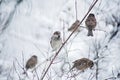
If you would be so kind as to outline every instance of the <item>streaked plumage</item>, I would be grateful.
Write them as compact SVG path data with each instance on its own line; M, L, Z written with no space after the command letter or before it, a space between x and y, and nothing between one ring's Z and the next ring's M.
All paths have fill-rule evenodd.
M72 68L71 67L71 71L73 68L77 68L75 69L83 71L88 68L92 68L94 65L93 61L86 58L82 58L77 60L76 60L73 62L74 64Z
M33 55L27 62L25 67L26 69L27 70L35 67L38 61L37 60L37 56L35 55Z
M70 26L72 27L68 28L68 31L72 31L77 27L78 27L76 31L77 32L81 31L79 30L81 29L77 26L80 26L80 22L81 21L77 20Z

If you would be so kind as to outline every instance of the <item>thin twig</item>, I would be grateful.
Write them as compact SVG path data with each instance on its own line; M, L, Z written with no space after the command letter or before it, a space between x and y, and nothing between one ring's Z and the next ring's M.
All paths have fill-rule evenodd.
M75 7L76 17L76 21L78 19L77 16L78 16L77 13L77 0L75 0Z
M34 43L33 44L39 51L44 58L45 56L43 52L42 52L38 46Z
M117 78L115 77L110 77L104 80L109 80L110 79L115 80Z
M22 67L17 59L16 57L15 60L20 68L24 71L27 77L29 78L27 73L23 65Z
M15 60L20 68L23 69L23 68L18 61L16 57Z
M13 63L13 67L15 71L19 78L19 80L21 80L21 78L18 72L17 71L14 61Z
M22 50L22 57L23 69L25 72L25 68L23 67L25 67L24 62L24 55Z
M47 62L44 67L44 69L43 69L41 74L44 74L46 66L47 66ZM44 80L42 78L44 77L42 75L40 80Z
M92 80L94 78L95 74L89 79Z
M64 43L62 45L59 50L58 50L50 63L42 77L41 80L43 80L45 76L52 64L55 59L63 47L71 37L76 30L77 30L79 26L77 27L73 30L73 31L68 37ZM95 5L96 4L98 0L94 0L96 1L92 4L94 5L91 5L89 9L81 21L80 21L79 25L82 23L89 13Z
M37 79L40 80L37 72L35 68L35 72L37 76Z
M88 79L89 80L90 80L90 78L92 75L92 73L90 73L90 75Z
M12 72L14 68L11 67L9 71L9 73L7 77L7 80L9 80L11 78L12 80L13 76L11 76Z
M65 40L65 23L63 19L63 43Z
M69 78L75 77L82 73L82 71L79 72L68 77Z
M112 68L112 73L113 77L115 77L113 69L113 66ZM114 78L114 80L115 80L115 79Z
M102 31L107 33L107 31L99 29L92 29L95 30ZM86 28L87 30L87 27L83 26L79 26L82 28Z

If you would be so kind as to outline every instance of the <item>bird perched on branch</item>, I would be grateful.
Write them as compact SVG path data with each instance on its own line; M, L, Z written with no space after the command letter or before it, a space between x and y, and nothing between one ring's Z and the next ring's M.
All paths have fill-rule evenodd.
M88 32L87 36L93 36L93 31L92 31L96 26L97 22L96 21L95 15L92 13L90 14L89 14L85 22L86 26L87 26Z
M94 65L93 61L86 58L82 58L77 60L76 60L73 62L74 64L72 68L69 70L73 70L71 69L76 68L78 70L84 71L85 69L90 68L91 69Z
M68 28L68 31L74 31L75 27L76 28L78 29L75 31L79 32L80 30L80 29L76 27L80 26L80 22L81 21L77 20L70 26L72 27Z
M29 69L31 69L35 67L37 63L38 62L37 57L38 56L34 55L29 59L28 60L26 63L25 67L26 71L23 72L23 74L27 74L26 70L27 71Z
M59 31L55 31L52 36L51 39L50 43L53 50L51 51L56 51L61 47L62 43L61 33Z
M38 61L37 60L37 56L35 55L33 55L27 62L25 67L26 69L27 70L35 67Z

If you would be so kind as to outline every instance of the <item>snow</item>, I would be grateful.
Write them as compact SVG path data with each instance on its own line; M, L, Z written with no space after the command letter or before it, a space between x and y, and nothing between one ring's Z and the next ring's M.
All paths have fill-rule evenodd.
M1 23L0 21L0 26L1 24L3 28L5 24L5 23L9 17L11 12L15 10L14 14L9 24L3 33L0 28L1 33L0 38L0 80L20 80L18 79L27 80L40 80L40 79L47 68L55 52L52 52L52 50L49 42L54 31L59 30L57 31L61 31L62 36L60 37L67 39L71 32L66 31L76 19L75 8L75 0L40 0L24 0L19 4L15 7L17 0L4 0L3 4L0 4L0 20L2 20L5 22ZM94 37L90 37L86 36L87 34L87 29L85 28L81 28L81 30L78 34L74 33L72 37L68 41L64 47L60 52L51 66L47 74L44 79L45 80L87 80L91 78L93 78L90 80L96 80L95 75L96 70L97 66L95 64L93 68L94 69L88 69L74 77L69 77L80 72L76 70L71 72L69 72L69 71L72 66L74 61L83 57L88 58L96 62L95 58L98 50L100 56L99 63L99 71L98 80L103 80L110 77L114 77L113 74L114 72L115 78L120 68L119 58L120 56L120 40L119 29L117 36L115 36L111 41L110 39L111 35L117 30L117 26L115 25L118 23L112 24L117 21L115 21L112 15L113 13L116 17L120 17L117 10L113 8L117 5L117 0L113 1L112 0L108 1L99 0L91 12L96 14L97 22L97 26L95 31L93 31L94 35ZM77 0L77 9L78 13L77 17L80 21L82 19L89 8L89 7L92 2L91 0ZM36 66L36 73L35 71L31 72L33 70L28 70L27 73L28 73L28 77L22 74L24 72L21 66L23 67L28 59L33 55L37 55L38 57L38 63ZM85 26L84 21L83 21L82 26ZM63 27L63 23L64 25L64 30ZM113 6L109 5L113 4ZM114 14L117 13L117 15ZM106 47L107 44L107 49ZM48 58L51 57L50 59ZM100 57L105 57L103 58Z

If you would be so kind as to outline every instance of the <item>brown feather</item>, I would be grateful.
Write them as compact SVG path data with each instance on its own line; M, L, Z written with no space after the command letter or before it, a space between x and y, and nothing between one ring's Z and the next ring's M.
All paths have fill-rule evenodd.
M81 25L79 24L80 22L81 21L77 20L70 26L72 27L68 28L68 31L72 31L79 26ZM75 31L79 31L78 32L80 31L79 28Z
M69 70L73 70L71 69L76 68L78 70L84 71L84 70L88 68L92 68L94 64L93 61L86 58L82 58L77 60L76 60L73 62L74 64L72 68Z
M37 62L37 56L35 55L33 55L27 62L25 67L26 69L27 70L32 68L36 66Z

